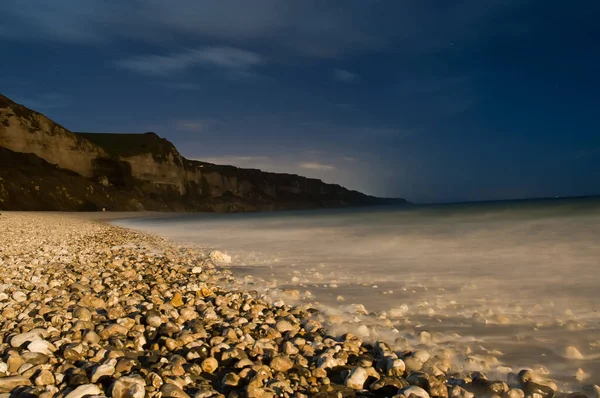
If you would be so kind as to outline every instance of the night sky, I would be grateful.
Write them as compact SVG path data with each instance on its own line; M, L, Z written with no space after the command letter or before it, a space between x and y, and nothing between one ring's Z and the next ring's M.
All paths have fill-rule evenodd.
M380 196L400 196L416 202L435 202L600 194L600 1L456 0L347 0L341 1L311 0L2 0L0 11L0 93L41 112L73 131L127 133L153 131L173 142L184 156L192 159L306 175Z

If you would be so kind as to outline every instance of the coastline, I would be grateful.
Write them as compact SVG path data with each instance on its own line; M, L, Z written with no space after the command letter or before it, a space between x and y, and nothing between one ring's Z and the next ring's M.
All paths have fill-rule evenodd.
M328 330L333 318L307 306L290 306L254 292L243 292L244 287L221 262L227 257L175 244L165 239L110 225L114 219L174 216L170 213L23 213L3 212L0 218L3 242L0 263L7 271L3 277L4 295L0 301L3 346L0 355L0 392L75 397L88 395L127 396L200 397L223 396L234 393L248 397L289 396L411 396L469 397L482 395L515 397L536 394L551 397L558 388L555 383L529 371L510 374L508 380L488 380L479 372L456 372L446 352L428 352L423 349L405 351L393 342L367 343L355 335L330 336ZM586 393L598 395L600 388Z

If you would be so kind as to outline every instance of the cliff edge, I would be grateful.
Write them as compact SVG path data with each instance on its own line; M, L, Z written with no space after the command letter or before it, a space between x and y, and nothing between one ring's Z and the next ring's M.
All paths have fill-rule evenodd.
M373 197L316 179L290 174L272 173L254 169L245 169L190 160L183 157L171 142L153 133L133 134L74 133L44 116L0 95L0 210L59 210L70 211L107 209L114 210L205 211L228 212L358 206L408 203L403 199L387 199Z

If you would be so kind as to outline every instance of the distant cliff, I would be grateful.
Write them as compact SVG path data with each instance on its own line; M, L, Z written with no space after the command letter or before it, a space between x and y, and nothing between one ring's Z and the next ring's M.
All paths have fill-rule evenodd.
M407 203L402 199L385 199L373 197L332 184L326 184L319 180L290 174L279 174L189 160L181 156L173 144L153 133L127 134L73 133L44 116L0 95L0 209L29 210L95 210L103 208L111 210L210 211L226 212L354 206Z

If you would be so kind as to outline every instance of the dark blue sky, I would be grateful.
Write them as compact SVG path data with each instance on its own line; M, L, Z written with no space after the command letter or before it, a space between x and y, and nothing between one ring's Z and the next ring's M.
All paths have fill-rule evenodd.
M0 92L45 114L73 131L128 133L154 131L172 141L184 156L213 162L302 174L381 196L402 196L417 202L433 202L600 193L600 44L600 1L487 0L346 0L342 1L278 0L53 0L4 0L0 12Z

